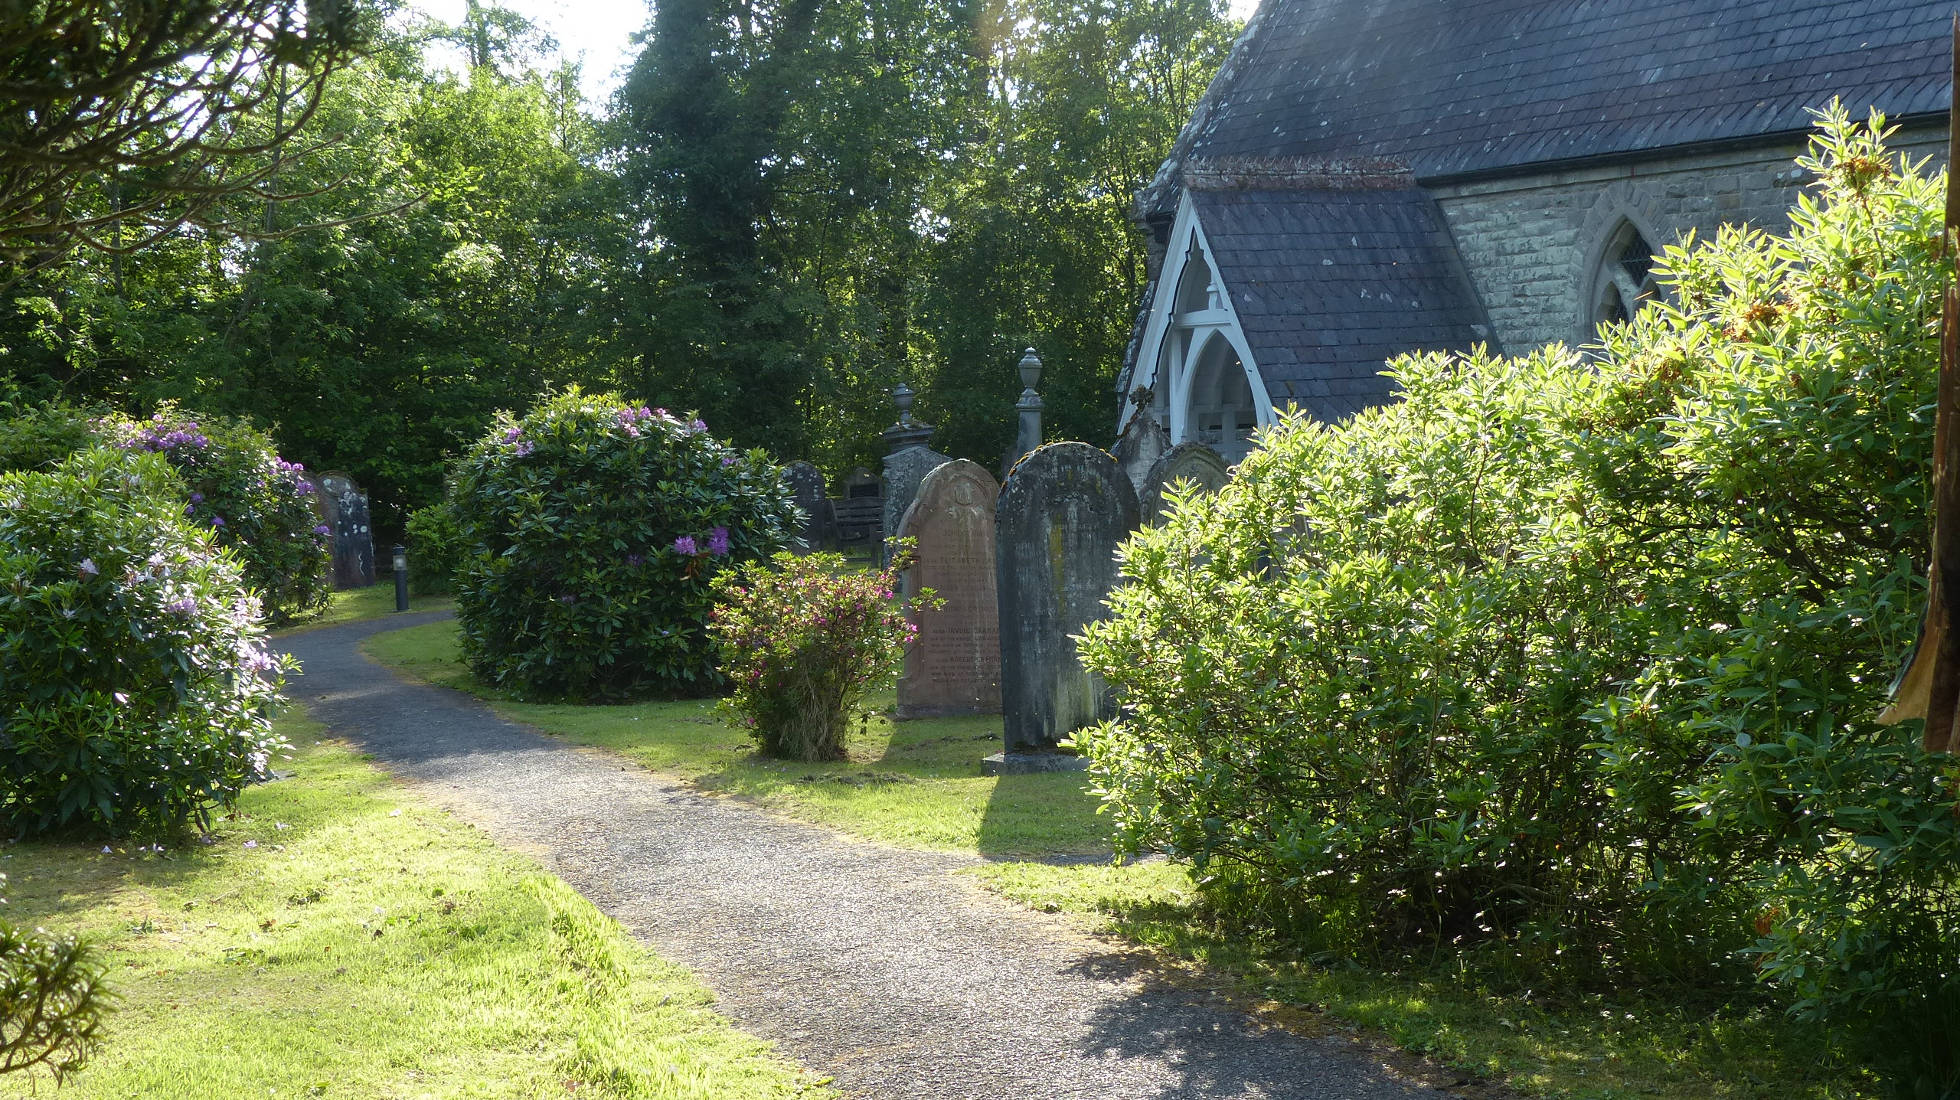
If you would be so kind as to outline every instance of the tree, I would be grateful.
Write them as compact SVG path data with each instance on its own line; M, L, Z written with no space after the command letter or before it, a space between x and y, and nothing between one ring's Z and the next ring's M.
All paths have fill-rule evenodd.
M1156 170L1230 46L1233 27L1217 0L1021 0L1002 9L986 38L988 63L985 137L962 158L968 169L938 196L918 307L927 372L919 406L942 428L939 447L992 465L1014 435L1012 404L1020 388L1013 369L1022 347L1034 346L1044 359L1045 428L1050 439L1106 440L1114 420L1114 385L1147 277L1145 240L1128 218L1132 198Z
M262 203L283 197L275 182L283 149L308 125L332 74L348 62L362 43L371 9L366 0L175 0L171 3L129 4L114 0L43 0L0 26L0 256L7 285L61 262L77 247L121 255L146 249L189 224L236 234L255 231L224 204L241 195Z
M1091 440L1108 433L1112 385L1144 281L1144 244L1126 219L1131 195L1147 181L1229 46L1230 25L1214 0L1019 0L1003 5L888 0L852 6L812 0L677 0L659 7L646 48L619 102L619 151L643 240L638 325L626 336L638 376L620 384L700 405L742 438L843 468L872 460L890 409L886 391L901 380L922 391L921 409L943 428L937 446L992 465L1012 430L1012 365L1027 343L1048 357L1057 432Z

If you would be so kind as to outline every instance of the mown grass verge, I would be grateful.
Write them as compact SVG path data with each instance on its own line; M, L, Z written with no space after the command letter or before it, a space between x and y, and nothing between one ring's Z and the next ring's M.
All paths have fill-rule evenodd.
M877 714L848 737L849 762L837 764L795 764L758 758L747 735L716 716L712 700L693 700L600 706L512 703L475 683L457 657L455 623L439 622L374 636L363 650L382 663L437 684L478 694L506 716L579 744L607 749L708 791L740 796L777 811L886 843L939 850L972 851L994 858L1090 856L1109 852L1108 823L1095 813L1096 801L1081 774L1053 774L992 778L979 775L979 761L1001 745L1001 721L992 717L932 719L896 723ZM867 701L875 708L890 709L890 691Z
M446 814L407 796L346 746L319 739L318 727L294 716L284 726L297 745L292 778L248 790L235 814L216 823L210 844L144 849L33 842L0 849L0 869L8 874L9 920L81 933L98 945L118 1001L100 1055L57 1094L68 1098L451 1097L783 1098L832 1096L822 1084L714 1015L711 994L685 970L654 957L569 887ZM48 1081L0 1077L0 1095L54 1094Z
M965 718L894 723L878 716L852 737L847 764L797 765L761 759L742 732L720 721L707 701L587 706L515 704L474 682L457 657L455 624L443 622L378 635L364 644L369 656L406 674L483 697L504 715L579 744L604 748L709 791L741 796L778 812L886 843L977 853L999 861L966 871L994 891L1036 910L1075 915L1093 929L1152 947L1171 978L1225 989L1248 1010L1305 1031L1351 1030L1528 1095L1586 1100L1864 1100L1879 1095L1876 1085L1824 1036L1776 1015L1746 1010L1692 1010L1628 989L1609 997L1493 987L1468 968L1413 962L1399 974L1304 958L1286 944L1247 938L1209 912L1185 867L1159 860L1117 866L1080 859L1109 851L1109 831L1085 776L1064 774L991 778L978 776L978 759L999 746L999 719Z
M283 635L329 626L381 618L395 613L395 598L392 578L370 586L333 592L327 609L316 617L297 622L273 631L274 635ZM409 603L410 613L452 609L454 605L452 597L444 596L411 596Z

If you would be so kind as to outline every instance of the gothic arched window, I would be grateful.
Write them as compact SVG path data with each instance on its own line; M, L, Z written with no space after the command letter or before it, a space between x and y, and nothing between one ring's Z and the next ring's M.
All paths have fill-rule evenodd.
M1601 323L1626 321L1643 305L1657 296L1658 286L1653 277L1655 251L1640 231L1629 221L1623 220L1606 242L1592 280L1593 287L1590 322L1595 327Z

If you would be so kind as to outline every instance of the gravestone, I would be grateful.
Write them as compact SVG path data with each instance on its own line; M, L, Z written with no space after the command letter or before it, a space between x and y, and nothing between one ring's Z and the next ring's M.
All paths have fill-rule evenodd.
M912 445L887 455L883 460L885 492L882 531L886 540L896 538L905 513L914 500L921 482L932 470L951 461L950 457L931 450L923 445Z
M804 518L799 534L801 545L793 548L799 556L824 549L827 534L826 523L829 512L829 503L825 490L825 480L821 472L812 464L806 461L798 461L784 467L783 476L796 504L803 512Z
M1018 461L1001 493L996 511L998 546L996 558L1006 753L989 761L989 770L1037 770L1056 763L1056 743L1077 729L1114 714L1113 696L1101 680L1080 666L1071 636L1107 614L1103 601L1118 578L1117 546L1138 525L1138 507L1133 487L1109 454L1086 443L1070 442L1042 446Z
M1154 467L1172 448L1169 431L1146 411L1140 410L1130 420L1118 437L1111 453L1140 496L1145 493L1149 475Z
M897 689L897 714L901 719L962 714L991 714L1001 712L999 621L995 567L995 510L1001 488L988 472L969 460L944 462L925 476L900 526L899 535L916 540L916 560L906 573L905 590L908 601L923 588L932 589L944 606L923 613L914 608L907 613L918 632L906 654Z
M1173 483L1182 480L1192 482L1207 493L1215 493L1230 480L1230 469L1223 457L1206 444L1196 442L1181 444L1173 448L1154 465L1147 476L1140 500L1143 522L1154 526L1164 520L1165 490Z
M333 587L338 590L369 586L375 583L375 562L367 496L345 472L329 472L319 479L316 501L323 524L329 528Z

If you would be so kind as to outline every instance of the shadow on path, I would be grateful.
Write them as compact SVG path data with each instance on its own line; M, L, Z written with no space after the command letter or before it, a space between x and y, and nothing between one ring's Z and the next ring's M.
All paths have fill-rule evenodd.
M740 803L702 796L607 754L579 750L497 717L467 695L401 680L358 655L358 642L374 633L429 621L433 617L404 616L309 632L282 640L305 666L293 693L324 723L507 845L530 851L664 956L693 969L721 995L720 1011L855 1096L912 1100L1121 1100L1263 1098L1278 1100L1388 1100L1437 1094L1398 1080L1336 1043L1268 1030L1218 1002L1150 981L1135 957L1080 934L1064 921L1020 909L949 873L972 857L889 849L776 817Z

